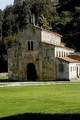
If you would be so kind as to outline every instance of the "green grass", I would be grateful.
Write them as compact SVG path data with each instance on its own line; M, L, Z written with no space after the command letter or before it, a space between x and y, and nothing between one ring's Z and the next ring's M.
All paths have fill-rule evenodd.
M0 80L4 80L3 81L7 79L8 79L8 77L2 76L1 75Z
M64 114L73 113L80 113L80 83L73 83L71 84L58 84L54 85L38 86L30 86L12 87L8 87L0 88L0 117L14 115L24 113L52 113L50 114L59 113L66 113Z
M0 73L0 80L4 80L3 81L7 79L8 79L8 73Z

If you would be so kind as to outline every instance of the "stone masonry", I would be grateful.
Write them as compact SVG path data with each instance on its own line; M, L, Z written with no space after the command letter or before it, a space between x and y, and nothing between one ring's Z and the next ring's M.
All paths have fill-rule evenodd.
M28 78L33 74L28 72L30 72L30 67L29 69L28 67L29 65L33 65L31 66L32 70L33 68L36 69L31 71L32 72L35 74L36 71L36 78L35 76L31 79L36 80L55 80L56 75L55 72L55 64L54 51L54 47L51 45L46 44L41 42L41 30L42 29L38 28L32 26L28 26L23 32L20 32L17 38L17 41L11 45L11 46L8 50L8 67L9 79L14 80L24 81L29 80ZM29 48L32 47L31 49ZM30 46L31 45L33 46Z

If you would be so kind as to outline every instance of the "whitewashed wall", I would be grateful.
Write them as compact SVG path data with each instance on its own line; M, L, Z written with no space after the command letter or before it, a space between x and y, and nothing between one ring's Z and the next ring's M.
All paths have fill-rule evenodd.
M65 57L72 53L74 53L74 50L71 50L64 47L63 49L63 47L59 47L55 46L55 57Z
M41 31L41 41L47 43L55 45L60 45L61 41L61 36L60 36L57 34L45 31Z
M75 80L80 79L80 63L69 63L69 78L70 80L74 79Z
M73 63L63 62L57 59L56 62L57 67L56 65L57 71L56 70L57 74L56 75L58 76L56 76L58 80L75 80L80 79L80 63ZM59 65L61 62L64 66L64 71L63 72L59 71Z

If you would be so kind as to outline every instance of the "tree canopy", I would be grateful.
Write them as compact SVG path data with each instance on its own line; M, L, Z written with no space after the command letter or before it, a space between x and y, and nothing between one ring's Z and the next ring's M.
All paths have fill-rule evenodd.
M80 1L78 0L43 0L24 0L23 2L19 2L20 0L17 3L12 6L8 6L3 10L4 11L0 10L0 37L3 42L6 36L8 39L10 35L10 38L14 38L15 35L20 31L22 31L27 25L28 24L33 23L33 17L35 18L34 21L37 25L46 29L58 32L62 34L63 35L63 39L62 39L67 45L68 46L75 48L76 50L80 50L80 45L79 47L80 41L80 21ZM57 3L57 4L54 3L58 2ZM11 37L12 35L13 37Z

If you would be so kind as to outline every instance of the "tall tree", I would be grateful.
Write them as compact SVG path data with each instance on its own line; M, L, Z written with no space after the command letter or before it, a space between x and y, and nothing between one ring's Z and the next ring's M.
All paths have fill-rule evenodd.
M2 41L2 33L3 29L2 31L3 19L3 13L1 9L0 12L0 41Z
M50 28L49 24L47 20L44 16L43 13L39 18L39 23L38 21L39 26L45 29L50 30Z
M14 21L13 8L12 6L8 6L8 8L7 6L3 12L3 34L4 36L8 36L8 35L12 34L13 30L12 32L12 29L14 25L15 19Z

